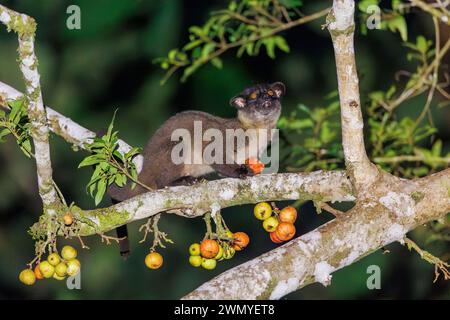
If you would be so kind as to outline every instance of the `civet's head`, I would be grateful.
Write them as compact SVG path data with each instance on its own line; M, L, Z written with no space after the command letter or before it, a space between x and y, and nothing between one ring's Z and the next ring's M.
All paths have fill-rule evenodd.
M285 85L279 81L271 84L262 84L251 87L244 90L238 95L234 97L230 100L230 104L238 110L238 117L245 127L254 127L273 126L277 121L281 112L281 98L285 93Z

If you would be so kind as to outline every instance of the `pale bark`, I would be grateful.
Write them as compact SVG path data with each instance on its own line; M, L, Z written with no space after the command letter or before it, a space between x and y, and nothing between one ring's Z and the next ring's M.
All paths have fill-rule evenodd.
M354 20L354 1L350 0L344 0L340 1L334 1L332 9L327 19L328 26L332 39L335 55L340 103L341 112L342 142L347 170L356 188L357 192L362 192L367 189L366 187L375 181L378 174L378 170L370 161L365 150L363 128L364 126L360 102L359 83L355 59L354 44L354 31L355 27Z
M352 193L351 185L344 172L339 171L327 172L318 171L310 173L289 173L269 175L259 175L245 179L223 179L199 183L192 186L171 187L145 193L107 208L92 210L74 210L75 217L83 221L81 235L90 235L108 231L120 225L150 217L160 212L175 210L176 214L189 218L200 216L207 212L211 211L213 207L222 208L244 204L273 200L294 200L298 199L331 202L351 201L355 199Z
M309 284L316 282L328 285L332 278L331 273L355 262L376 250L392 242L401 241L407 232L418 226L446 215L450 210L450 168L437 174L415 181L410 181L389 177L372 189L372 197L361 202L344 214L312 231L293 240L288 243L221 274L185 296L184 299L278 299Z
M19 49L18 47L20 69L24 77L28 107L28 115L31 125L30 134L33 140L34 150L34 156L36 161L39 192L45 207L58 202L57 194L53 184L49 140L48 128L46 124L46 112L43 103L40 85L40 76L37 69L38 61L34 51L34 45L36 26L34 19L24 14L20 14L0 5L0 22L7 26L8 30L12 30L18 34Z

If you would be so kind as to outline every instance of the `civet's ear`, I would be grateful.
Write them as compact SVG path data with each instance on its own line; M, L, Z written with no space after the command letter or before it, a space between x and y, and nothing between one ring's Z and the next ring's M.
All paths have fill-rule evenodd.
M236 107L234 108L240 109L244 108L246 105L246 99L241 96L234 96L230 101L230 105Z
M272 84L271 84L270 88L275 92L275 96L278 98L284 96L285 92L285 85L281 82L276 82Z

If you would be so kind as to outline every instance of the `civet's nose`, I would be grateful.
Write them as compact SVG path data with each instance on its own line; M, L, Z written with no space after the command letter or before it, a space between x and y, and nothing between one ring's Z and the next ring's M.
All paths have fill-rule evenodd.
M263 103L263 107L267 108L271 106L271 105L270 101L266 101Z

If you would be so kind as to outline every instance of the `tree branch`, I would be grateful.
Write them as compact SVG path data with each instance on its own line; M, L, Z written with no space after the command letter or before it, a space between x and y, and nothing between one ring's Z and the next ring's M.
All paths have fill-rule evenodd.
M322 201L354 201L351 185L344 172L340 171L326 172L318 171L310 173L289 173L269 175L268 174L260 175L245 179L234 179L230 178L198 183L191 186L182 186L166 188L142 194L107 208L85 211L75 207L72 211L75 218L82 222L80 234L85 236L108 231L125 224L152 216L164 211L170 211L179 215L190 218L200 216L210 211L212 206L221 208L263 201L290 200L300 199Z
M332 38L335 55L341 111L342 141L346 166L348 172L357 191L364 191L368 185L372 184L376 179L378 172L377 168L371 163L367 155L364 145L363 124L363 120L360 103L359 84L355 59L354 46L354 7L355 5L353 0L334 0L332 9L327 18L328 28Z
M28 106L28 116L30 120L31 126L30 134L33 139L35 161L36 159L39 192L45 208L59 201L58 196L53 184L49 142L48 138L49 134L47 124L46 112L43 103L40 85L40 76L37 69L38 61L34 51L34 45L36 26L35 20L27 15L21 14L0 5L0 21L7 26L9 32L11 30L18 34L19 48L18 47L20 69L23 75L27 92L26 94Z
M398 178L390 177L369 191L373 192L372 197L359 203L345 214L288 243L221 274L187 295L183 299L278 299L315 281L327 286L331 280L331 273L353 263L387 244L397 241L401 241L406 233L418 226L444 216L450 209L450 168L437 174L414 181L407 181Z

